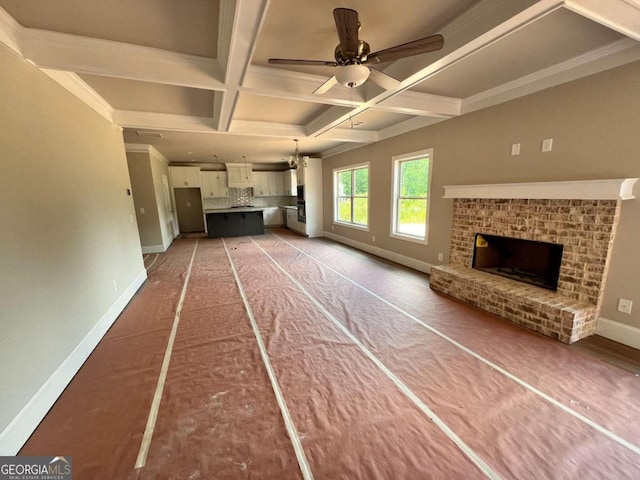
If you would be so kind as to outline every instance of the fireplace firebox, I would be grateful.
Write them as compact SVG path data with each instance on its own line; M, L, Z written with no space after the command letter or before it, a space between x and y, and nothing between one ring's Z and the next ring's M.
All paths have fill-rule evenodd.
M563 245L550 243L477 233L475 237L472 267L483 271L551 290L557 290L563 249Z

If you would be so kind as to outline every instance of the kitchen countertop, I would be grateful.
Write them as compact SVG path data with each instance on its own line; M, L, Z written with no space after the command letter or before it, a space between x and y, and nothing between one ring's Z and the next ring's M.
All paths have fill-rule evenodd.
M254 212L260 212L264 211L266 207L238 207L236 208L223 207L219 208L205 209L204 212L205 214L224 213L233 213Z
M296 206L282 206L282 208L287 209L292 209L296 210L299 208Z

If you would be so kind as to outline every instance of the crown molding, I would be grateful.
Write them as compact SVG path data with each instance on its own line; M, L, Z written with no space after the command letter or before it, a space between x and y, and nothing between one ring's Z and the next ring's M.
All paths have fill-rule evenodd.
M23 28L10 14L0 7L0 43L4 44L13 51L22 57L21 39Z
M402 134L438 123L450 119L443 117L426 117L422 116L420 117L414 117L387 127L378 132L378 136L379 140L382 140L394 137Z
M110 122L114 123L113 115L114 111L113 107L75 73L41 68L40 70L91 108Z
M147 144L131 143L125 143L125 151L129 153L147 153L161 161L167 165L169 165L168 159L163 155L155 148L151 145Z

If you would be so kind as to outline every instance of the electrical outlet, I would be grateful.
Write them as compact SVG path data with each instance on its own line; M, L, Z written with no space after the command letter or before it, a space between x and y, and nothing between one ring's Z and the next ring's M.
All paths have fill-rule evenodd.
M145 208L141 207L140 209L140 213L143 214L145 214Z
M114 292L117 292L118 290L117 283L116 279L115 281L114 279L112 283Z
M130 214L130 223L133 224L134 222L134 215L132 214Z
M553 142L553 138L548 138L550 139L544 139L542 143L542 152L549 152L552 150Z
M624 299L620 298L618 304L617 310L622 313L629 314L631 314L631 311L633 303L631 300Z
M512 156L516 156L520 154L520 150L521 144L519 143L513 143L511 147L511 154Z
M444 259L443 253L438 253L438 261L443 261L443 257Z
M374 242L376 242L376 237L374 236L372 236L372 242L376 243Z

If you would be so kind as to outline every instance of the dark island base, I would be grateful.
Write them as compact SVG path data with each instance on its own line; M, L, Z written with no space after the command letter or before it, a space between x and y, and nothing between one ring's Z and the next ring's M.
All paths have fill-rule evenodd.
M208 236L210 238L227 237L231 237L251 235L259 235L265 233L264 226L263 211L251 211L253 212L206 213Z

